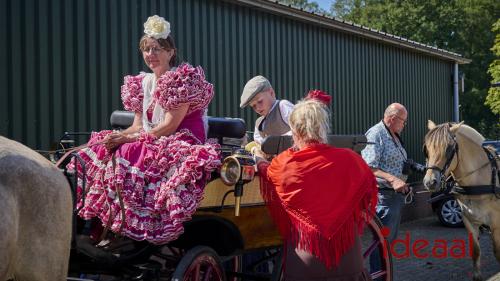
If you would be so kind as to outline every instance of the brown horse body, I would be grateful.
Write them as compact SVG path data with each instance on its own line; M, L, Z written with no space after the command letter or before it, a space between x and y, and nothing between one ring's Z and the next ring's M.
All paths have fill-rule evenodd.
M66 280L69 257L71 237L72 213L71 191L66 178L54 165L37 153L21 144L0 136L0 277L0 281L8 280L49 281Z
M480 186L490 185L492 180L491 164L482 146L484 139L479 133L472 128L461 123L452 125L448 124L435 125L432 121L428 122L429 131L425 138L425 146L428 154L427 159L428 167L436 167L427 170L424 180L424 186L433 192L440 187L442 173L446 176L452 175L457 185L465 189ZM480 268L479 226L488 225L491 230L495 256L500 264L500 199L492 193L477 195L454 194L461 207L464 224L473 237L473 281L482 280ZM446 153L447 148L450 152L455 144L458 148L455 154ZM447 169L445 166L447 158L451 159ZM495 185L499 187L499 180L497 176ZM500 163L497 158L497 166L500 167Z

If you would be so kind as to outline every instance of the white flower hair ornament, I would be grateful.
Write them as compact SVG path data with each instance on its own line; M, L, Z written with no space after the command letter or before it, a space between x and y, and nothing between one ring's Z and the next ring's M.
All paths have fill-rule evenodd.
M148 17L147 21L144 24L144 33L150 37L157 39L165 39L169 36L170 32L170 23L163 18L156 15L153 16L149 17Z

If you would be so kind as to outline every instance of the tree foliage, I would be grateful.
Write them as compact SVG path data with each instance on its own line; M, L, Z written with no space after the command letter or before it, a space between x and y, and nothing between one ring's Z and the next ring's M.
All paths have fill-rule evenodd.
M319 4L313 1L303 0L280 0L281 3L292 5L298 8L303 9L309 12L321 13L325 14L329 14L329 12L319 7Z
M493 60L494 56L490 49L494 41L494 34L491 30L491 26L500 18L500 1L496 0L429 0L425 1L415 0L336 0L332 5L332 15L366 26L461 54L467 58L472 59L471 63L460 67L465 74L466 84L466 91L460 97L462 117L468 124L474 127L487 137L492 138L500 138L499 112L492 107L493 111L485 105L485 100L491 108L492 104L498 106L498 93L491 98L486 99L490 82L489 76L487 72L488 66Z
M491 110L496 114L500 114L500 20L499 18L493 26L492 31L496 34L495 43L491 49L496 57L490 65L488 71L492 78L492 84L497 84L496 87L491 87L486 98L486 105L490 106Z

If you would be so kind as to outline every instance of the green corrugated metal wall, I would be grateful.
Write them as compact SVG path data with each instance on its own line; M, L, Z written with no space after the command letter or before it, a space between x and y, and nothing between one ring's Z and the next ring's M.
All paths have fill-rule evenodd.
M123 0L7 0L0 11L0 55L1 62L0 75L1 95L0 116L1 134L20 141L34 148L47 148L65 131L82 131L97 130L108 127L108 116L115 109L122 108L120 100L120 87L124 75L146 70L138 49L138 41L142 34L142 24L151 14L159 14L171 22L181 60L204 66L209 81L215 84L216 96L210 106L209 115L243 117L252 131L256 115L249 109L239 110L239 97L245 81L257 74L263 74L270 79L278 95L295 102L310 89L317 88L325 90L333 95L333 130L340 134L362 133L381 118L385 106L394 101L398 101L408 106L410 123L404 133L411 155L421 160L420 148L428 118L441 122L452 119L452 62L443 60L378 42L234 3L214 0L159 0L155 1Z

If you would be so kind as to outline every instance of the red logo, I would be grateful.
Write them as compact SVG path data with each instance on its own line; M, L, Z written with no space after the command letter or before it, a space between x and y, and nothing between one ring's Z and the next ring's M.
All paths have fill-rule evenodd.
M437 239L431 240L423 238L417 239L412 239L411 234L407 231L405 234L403 239L395 239L388 247L387 240L384 240L384 256L387 256L387 249L389 249L392 256L398 259L408 258L411 256L421 259L430 257L437 258L453 258L458 259L471 257L473 249L472 250L473 241L472 234L468 233L468 246L466 240L462 239L454 239L450 241L443 239ZM382 227L381 232L386 239L390 233L390 229L386 227Z

